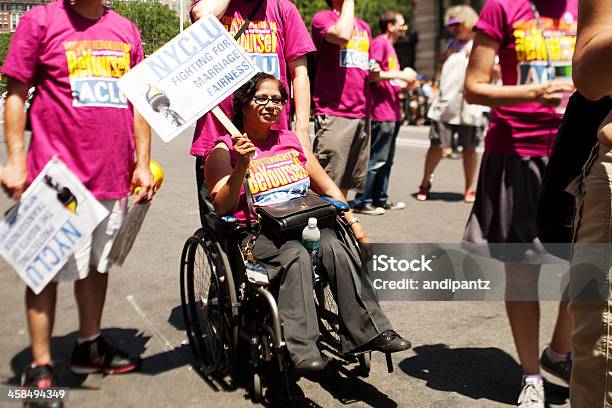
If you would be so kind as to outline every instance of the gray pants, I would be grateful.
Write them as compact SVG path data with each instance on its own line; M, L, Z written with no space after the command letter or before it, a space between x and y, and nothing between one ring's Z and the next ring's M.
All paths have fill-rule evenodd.
M307 359L320 359L320 354L316 344L319 334L313 291L313 276L309 254L299 241L293 240L280 243L276 243L262 235L257 239L254 249L255 258L259 261L271 265L269 276L278 289L278 305L286 344L293 362L298 363ZM364 279L360 261L338 237L333 229L322 229L321 234L321 244L319 252L320 262L328 279L338 305L341 329L342 348L344 352L350 351L370 341L386 330L391 329L391 325L378 305L374 289L368 279Z

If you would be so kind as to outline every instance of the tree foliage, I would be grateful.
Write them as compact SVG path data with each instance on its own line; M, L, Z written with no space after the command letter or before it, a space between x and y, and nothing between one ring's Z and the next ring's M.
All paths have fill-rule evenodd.
M410 1L404 0L360 0L356 2L355 8L357 17L361 18L369 24L374 35L379 34L378 24L379 18L384 12L393 10L402 14L407 21L411 21L412 11L412 6ZM294 1L304 20L307 26L310 27L313 15L320 10L329 8L325 0L294 0Z
M0 33L0 65L3 65L7 54L12 34L13 33ZM0 80L0 92L4 92L6 85L6 79L4 75Z
M119 0L114 0L109 4L115 11L134 22L139 29L144 47L145 54L149 55L155 51L179 33L179 17L166 5L156 2L125 1Z

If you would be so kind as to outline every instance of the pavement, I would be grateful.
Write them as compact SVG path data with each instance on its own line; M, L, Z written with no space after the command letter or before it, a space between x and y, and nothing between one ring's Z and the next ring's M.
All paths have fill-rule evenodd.
M145 360L141 372L120 376L73 376L67 369L76 334L77 313L70 283L60 286L52 347L59 375L58 385L70 387L69 407L247 407L254 406L245 389L202 378L191 367L191 352L186 340L180 307L179 288L179 260L183 243L199 225L193 160L188 154L191 138L186 133L166 145L155 136L152 157L165 168L166 182L156 197L131 254L123 267L112 271L103 321L106 333L131 352L142 353ZM303 407L397 407L424 408L513 406L519 394L521 373L502 302L383 302L382 307L397 331L413 342L413 349L394 355L394 373L388 374L383 355L373 355L371 375L366 378L356 376L349 365L316 381L300 380L298 384L305 396ZM377 217L360 216L371 240L375 242L460 242L464 226L471 207L463 202L463 180L460 160L443 160L437 170L430 201L418 202L414 198L421 174L427 139L427 128L404 127L401 131L390 186L391 199L406 201L407 209ZM4 282L0 287L0 309L3 315L0 336L0 383L17 386L19 376L31 357L28 334L25 324L23 299L24 285L6 263L0 260L0 273ZM550 340L557 307L556 302L541 302L541 348ZM568 389L551 378L546 386L549 404L556 407L568 407ZM0 198L0 210L6 210L11 204L6 198Z

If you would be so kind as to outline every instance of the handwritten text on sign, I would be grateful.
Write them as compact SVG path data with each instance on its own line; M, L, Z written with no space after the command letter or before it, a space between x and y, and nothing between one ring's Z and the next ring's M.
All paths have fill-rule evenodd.
M256 73L258 69L248 54L247 55L213 15L208 15L199 20L160 49L135 67L120 79L118 86L165 142L169 141L229 96Z
M12 266L31 289L38 294L66 263L80 242L89 238L96 227L104 218L109 213L91 194L73 173L55 156L47 164L23 195L19 204L11 209L0 225L0 255Z

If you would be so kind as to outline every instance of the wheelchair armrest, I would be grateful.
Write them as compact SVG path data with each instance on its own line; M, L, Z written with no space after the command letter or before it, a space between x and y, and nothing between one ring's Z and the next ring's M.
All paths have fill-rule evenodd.
M227 216L222 216L221 219L224 223L231 225L235 223L237 223L237 219L234 216L230 215L225 215Z
M337 211L342 212L346 211L350 209L349 205L335 198L329 196L323 195L319 197L330 203L335 207Z

